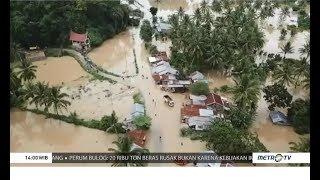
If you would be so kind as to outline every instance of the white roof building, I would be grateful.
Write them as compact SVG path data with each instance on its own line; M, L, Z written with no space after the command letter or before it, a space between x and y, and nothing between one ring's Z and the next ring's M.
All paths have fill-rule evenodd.
M214 115L213 110L209 109L199 109L199 112L200 116L207 117L213 117Z
M198 71L194 71L196 72L191 73L189 77L191 79L196 82L196 81L203 80L205 77L203 74Z
M208 128L212 123L213 121L214 123L214 119L210 117L206 117L192 116L194 117L190 117L187 121L187 123L189 127L194 129L197 130L204 130Z
M132 113L131 114L133 118L138 116L146 114L145 113L144 106L143 104L135 103L134 104L132 109Z
M159 61L154 57L150 57L148 58L150 63L155 63Z

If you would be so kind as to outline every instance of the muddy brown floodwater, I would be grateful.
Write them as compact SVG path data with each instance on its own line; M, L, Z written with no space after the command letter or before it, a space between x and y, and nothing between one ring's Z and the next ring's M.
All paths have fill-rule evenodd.
M82 68L74 58L69 56L64 56L62 57L48 57L46 60L33 62L33 64L37 66L37 73L36 71L37 80L42 82L44 81L49 83L49 85L62 85L62 83L67 84L77 84L83 82L83 79L88 76L87 72L82 69Z
M102 45L94 49L88 53L88 55L93 61L107 70L119 74L130 75L134 75L135 73L135 69L133 51L133 40L129 31L127 31L129 30L122 32L110 39L105 41Z

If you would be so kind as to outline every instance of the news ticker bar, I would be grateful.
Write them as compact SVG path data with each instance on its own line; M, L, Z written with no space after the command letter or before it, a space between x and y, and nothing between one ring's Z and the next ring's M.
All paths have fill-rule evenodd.
M138 154L126 153L128 154L105 153L10 153L10 163L134 163L177 163L181 162L194 163L221 163L225 162L242 163L306 163L310 163L310 153L267 153L233 154L228 154L218 155L214 153L158 153Z

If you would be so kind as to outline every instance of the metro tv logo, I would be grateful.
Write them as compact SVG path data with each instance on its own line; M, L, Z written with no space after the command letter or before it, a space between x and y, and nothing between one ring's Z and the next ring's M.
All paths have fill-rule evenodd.
M255 163L310 163L310 153L297 153L299 152L291 153L286 153L278 152L276 153L253 153L252 158L252 162Z
M281 162L283 160L288 160L288 161L290 160L292 156L290 155L286 155L279 154L275 155L260 155L258 156L258 160L274 160L276 162Z

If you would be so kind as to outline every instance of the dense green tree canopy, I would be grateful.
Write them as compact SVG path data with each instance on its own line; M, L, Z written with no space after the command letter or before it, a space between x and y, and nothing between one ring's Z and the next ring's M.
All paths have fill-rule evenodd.
M141 26L140 33L141 40L142 39L146 42L150 42L152 39L153 33L154 35L154 30L151 26L150 22L148 20L144 20Z
M218 69L219 70L228 69L240 63L241 59L249 59L241 57L245 56L254 57L256 53L261 49L264 43L263 34L258 27L256 20L256 16L253 12L242 6L238 6L233 10L226 10L225 7L230 7L229 2L223 0L222 6L225 10L221 17L216 17L211 9L218 10L220 9L215 6L220 6L219 3L214 3L214 7L212 7L207 4L202 6L194 12L193 17L180 12L171 16L169 21L173 28L170 37L172 41L172 56L171 61L174 66L179 69L190 72L196 70Z
M197 81L199 82L193 83L192 86L191 84L189 88L192 94L197 95L208 95L210 92L208 84L205 82Z
M288 92L286 87L282 84L273 84L275 85L270 85L265 87L263 90L264 94L265 92L264 98L268 103L272 103L268 106L269 110L274 110L275 107L284 108L290 106L293 96Z
M207 143L206 145L208 149L212 150L218 153L247 153L263 151L265 152L267 151L263 144L262 144L256 136L246 131L235 129L230 123L223 121L217 121L211 125L209 129L205 132L204 137L204 138Z
M129 10L126 5L121 5L119 0L107 1L86 1L79 0L75 1L10 1L10 17L11 37L13 41L25 47L33 46L46 47L66 45L70 30L80 33L84 33L89 30L89 35L94 41L93 45L97 45L102 42L99 38L104 39L111 37L127 27L129 16Z

